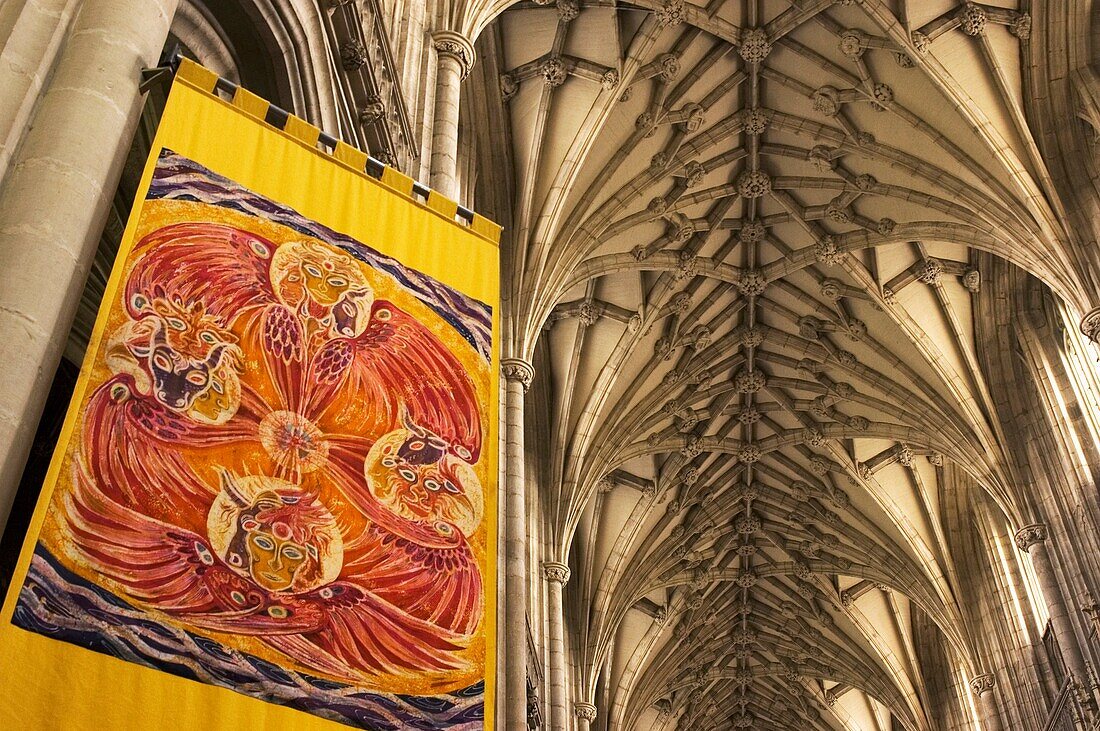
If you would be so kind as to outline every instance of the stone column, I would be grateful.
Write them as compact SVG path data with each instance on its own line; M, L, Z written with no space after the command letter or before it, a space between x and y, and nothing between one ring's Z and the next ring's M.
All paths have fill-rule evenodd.
M577 720L577 731L589 731L591 722L595 720L597 716L597 708L594 704L581 701L574 703L574 710Z
M438 63L437 67L432 139L430 187L448 197L457 200L459 191L456 184L459 132L460 84L467 75L475 60L475 51L470 41L460 34L452 31L439 31L433 35L433 46L436 52Z
M505 382L505 482L504 569L505 576L503 604L504 646L500 659L504 667L503 698L503 728L521 731L527 727L526 679L527 667L527 637L526 612L528 595L526 553L526 524L527 516L525 475L524 422L524 396L532 381L534 373L532 366L524 360L511 358L502 361L501 366Z
M978 698L982 716L981 721L983 731L1003 731L1003 724L994 689L996 685L995 677L991 674L980 674L970 680L970 688Z
M1061 590L1046 543L1048 533L1046 524L1037 523L1024 526L1014 534L1014 538L1019 550L1029 553L1049 611L1051 624L1067 669L1075 678L1079 688L1083 690L1089 682L1086 663L1071 620L1065 598ZM1091 708L1092 702L1088 699L1087 703Z
M0 179L2 179L10 161L25 131L43 86L49 75L67 33L69 24L79 0L40 0L36 2L15 3L9 12L15 15L6 19L10 25L0 28Z
M53 77L0 192L0 369L5 374L0 392L0 525L6 522L40 415L92 262L143 103L138 88L141 67L156 65L178 0L85 0L58 60Z
M563 597L564 587L570 576L570 569L564 563L554 562L545 562L542 566L544 577L548 583L547 596L549 659L548 677L549 681L549 731L568 731L568 688L565 650Z

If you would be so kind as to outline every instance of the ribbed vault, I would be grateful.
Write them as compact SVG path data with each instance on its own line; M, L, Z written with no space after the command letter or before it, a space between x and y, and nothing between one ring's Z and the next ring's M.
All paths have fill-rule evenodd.
M941 483L946 462L964 468L1015 525L1027 524L1032 507L1014 482L975 349L970 298L982 288L976 250L992 252L1034 273L1075 306L1086 305L1080 278L1057 243L1065 238L1045 171L1022 117L1019 45L1029 37L1029 17L1010 7L942 2L716 0L707 4L560 0L513 5L488 27L510 127L516 196L506 348L543 366L552 396L545 485L547 558L573 567L568 590L575 697L598 703L613 729L842 728L928 728L923 683L911 641L916 612L934 621L967 678L982 674L943 525ZM494 7L463 20L476 30Z

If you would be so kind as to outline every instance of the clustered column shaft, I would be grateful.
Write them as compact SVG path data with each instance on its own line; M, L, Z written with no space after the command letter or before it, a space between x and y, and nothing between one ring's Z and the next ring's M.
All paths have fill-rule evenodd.
M1015 533L1015 542L1020 550L1029 553L1050 614L1050 621L1063 659L1069 671L1082 686L1088 683L1088 675L1086 663L1073 628L1065 598L1063 594L1046 544L1048 533L1046 524L1038 523L1025 526Z
M549 730L554 731L568 731L568 694L565 649L563 592L571 572L566 564L555 562L544 562L543 567L543 574L547 582L547 600L549 655Z
M33 114L35 104L49 75L61 44L65 39L69 23L79 4L78 0L39 0L26 3L14 10L14 17L7 20L11 25L3 31L8 34L6 38L0 37L0 180L4 174Z
M473 46L465 37L452 31L439 31L433 37L433 44L438 59L434 111L430 174L430 188L449 198L458 199L457 170L461 81L467 76L475 58Z
M983 731L1003 731L1003 726L995 692L996 683L995 678L992 674L980 674L970 680L971 689L978 698L982 716L981 720Z
M500 657L503 663L504 681L503 728L525 730L527 723L526 684L527 662L527 637L526 614L527 603L526 524L527 516L524 459L524 396L531 383L534 373L532 366L525 361L515 358L502 360L502 372L505 379L505 484L504 569L505 574L503 606L504 648Z

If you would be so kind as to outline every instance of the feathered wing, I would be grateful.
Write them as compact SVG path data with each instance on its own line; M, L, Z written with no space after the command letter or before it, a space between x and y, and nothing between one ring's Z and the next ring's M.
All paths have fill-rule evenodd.
M362 679L364 675L395 674L410 672L436 672L461 669L466 665L459 654L464 647L463 637L415 617L354 582L342 580L293 599L294 610L309 609L323 619L318 631L266 638L271 645L302 663L327 674L341 677L350 682Z
M145 237L138 246L143 252L127 282L127 305L135 318L142 314L134 308L135 295L151 296L159 292L188 302L201 301L209 313L225 323L238 322L249 341L248 352L262 352L273 380L282 397L282 408L296 410L301 388L301 364L305 356L304 332L297 316L278 300L271 279L271 259L277 247L274 243L260 236L225 225L206 223L183 223L162 228Z
M73 547L84 563L123 588L125 595L188 626L229 633L262 636L315 631L324 625L323 613L317 607L307 603L288 611L271 612L271 607L281 607L283 602L248 579L230 571L213 552L208 541L195 533L158 521L97 494L85 476L77 475L74 481L76 488L66 499L67 526Z
M386 300L374 301L365 333L353 340L337 340L328 344L314 361L312 388L341 389L384 413L391 428L405 425L426 430L440 437L469 463L478 461L483 436L475 385L461 362L427 327ZM345 577L368 577L371 591L422 620L463 635L474 632L484 612L482 574L465 536L454 527L432 520L411 520L397 514L371 494L365 479L362 447L336 437L330 457L331 474L339 486L370 522L370 527L349 546Z
M455 632L466 635L473 633L483 616L483 589L481 573L471 549L463 537L452 546L425 545L372 525L364 539L360 556L347 570L351 573L370 577L370 585L375 593L402 607L413 616Z
M276 245L262 237L225 225L209 223L180 223L158 229L141 240L137 248L142 253L127 281L126 304L132 309L136 293L148 296L159 290L186 300L205 302L208 311L228 323L243 311L259 308L276 301L269 273L270 261Z
M176 450L181 447L227 444L249 438L248 423L243 415L226 427L216 428L199 424L151 399L137 395L130 375L119 375L97 388L88 401L82 436L82 449L90 478L106 498L155 518L174 522L183 520L188 528L196 531L202 524L212 493Z
M466 538L460 531L425 522L407 520L381 505L368 490L363 475L356 467L354 453L334 448L330 461L333 476L339 488L362 512L369 522L367 529L345 544L346 563L341 575L352 581L362 580L381 598L403 608L415 617L463 635L473 633L482 617L484 603L481 570Z
M353 682L365 677L420 672L445 672L466 668L462 652L483 611L481 577L464 535L443 536L372 506L380 525L356 543L338 581L300 596L269 592L221 561L205 536L205 519L213 494L172 446L210 446L244 438L256 428L255 413L263 407L254 393L231 423L213 431L136 394L125 373L100 387L89 403L82 450L90 461L76 466L60 518L71 557L117 586L126 599L172 617L182 626L254 636L308 668ZM375 303L367 331L310 357L300 323L278 300L271 285L269 267L276 246L261 237L223 225L194 223L168 226L149 235L137 246L140 256L127 280L126 304L136 318L148 297L164 296L202 302L210 314L261 344L275 383L290 406L306 394L296 391L307 366L332 393L352 383L349 394L373 399L392 426L402 417L458 446L474 462L481 449L481 424L474 386L458 359L425 327L387 302ZM362 485L356 499L374 503ZM329 399L311 398L321 411ZM352 470L362 484L361 461Z
M73 469L73 489L65 498L65 521L71 546L85 564L124 588L133 599L173 613L198 613L219 611L220 603L206 576L208 569L215 565L208 541L195 533L155 519L120 504L98 491L81 468Z
M227 567L215 553L205 536L122 504L100 490L81 467L73 467L73 488L65 497L64 521L71 549L85 565L121 587L125 596L191 626L232 633L260 635L313 631L323 626L323 618L315 606L305 605L294 612L270 612L270 608L279 604L277 597ZM201 523L206 514L206 507L182 523Z
M447 671L462 668L463 637L407 613L355 583L341 580L304 595L274 594L228 569L202 536L127 508L99 492L80 468L76 468L72 490L65 498L65 521L70 545L83 564L120 586L127 597L193 627L227 633L253 635L312 669L353 681L367 676L415 671Z
M475 386L462 364L427 327L386 300L373 302L370 320L363 334L348 342L351 353L344 354L343 346L329 345L335 351L317 362L326 366L319 380L333 391L340 387L384 410L392 429L403 417L459 448L463 458L472 463L476 462L481 451L482 428ZM329 399L319 398L313 403L328 403Z
M123 589L124 595L195 628L259 636L263 641L317 671L353 680L373 675L412 672L443 672L462 667L463 636L411 615L358 584L343 579L303 595L275 594L232 572L212 550L207 538L123 506L102 494L79 467L74 469L74 487L65 498L65 520L69 543L81 562Z
M271 303L260 309L244 335L253 345L249 351L262 353L266 368L259 373L270 379L278 394L281 403L270 404L271 408L299 411L303 387L303 363L306 357L305 333L299 320L288 307L279 303Z

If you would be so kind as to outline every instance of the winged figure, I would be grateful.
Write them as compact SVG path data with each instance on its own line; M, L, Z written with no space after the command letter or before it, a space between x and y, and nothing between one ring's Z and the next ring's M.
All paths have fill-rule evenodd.
M483 491L476 472L482 441L481 406L468 369L434 329L389 299L378 298L367 265L344 249L308 238L278 244L263 236L222 224L182 223L161 228L141 240L124 288L125 320L107 339L104 361L113 375L94 390L86 405L80 450L64 509L70 553L108 579L128 599L185 627L252 637L309 669L348 682L399 677L404 673L454 673L466 666L462 652L481 623L484 607L482 574L471 542L484 518Z
M195 531L155 518L105 497L78 468L74 476L74 488L66 497L66 512L77 552L137 602L192 627L256 637L308 668L348 682L361 683L365 678L408 671L446 671L463 667L456 653L465 645L465 637L415 617L370 590L372 575L359 566L345 564L343 538L332 513L315 496L290 483L263 476L237 477L223 470L220 490L211 502L205 530Z

